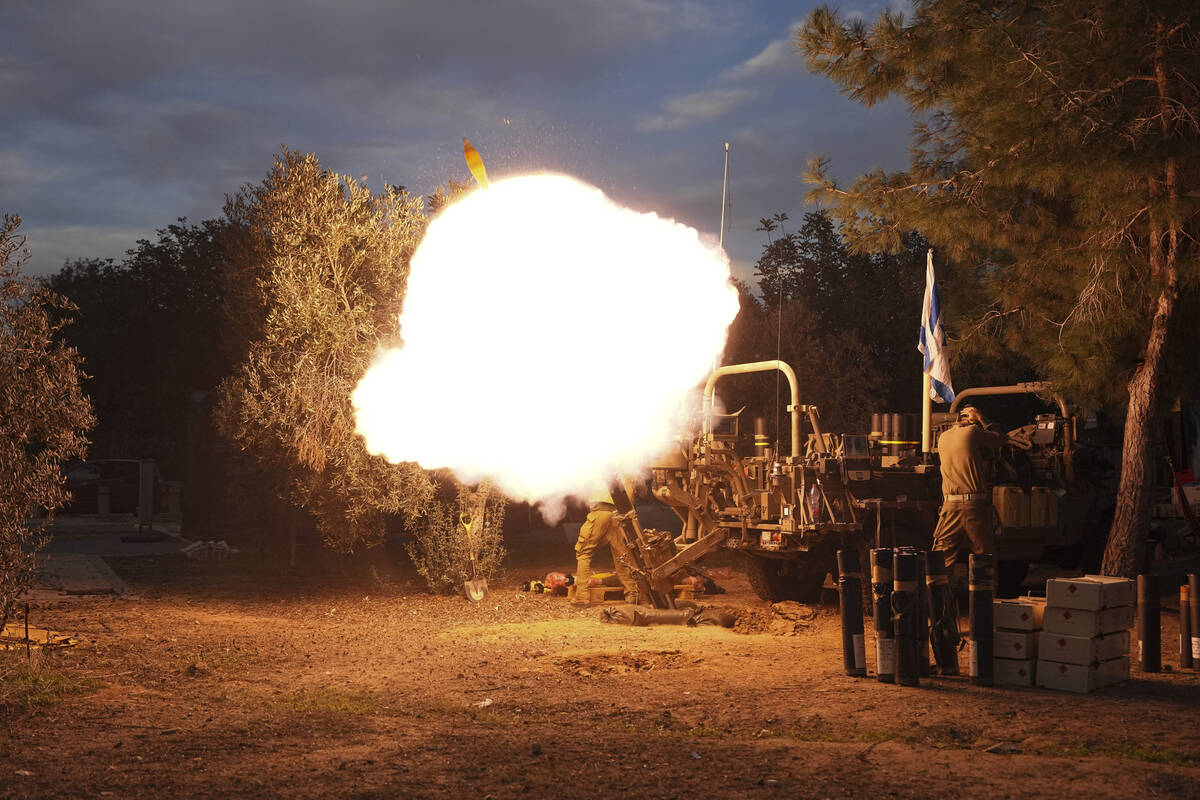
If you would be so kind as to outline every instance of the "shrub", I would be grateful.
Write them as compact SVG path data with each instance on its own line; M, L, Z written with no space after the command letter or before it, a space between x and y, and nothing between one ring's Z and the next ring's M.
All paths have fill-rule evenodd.
M486 491L484 524L476 536L476 556L475 577L488 579L497 573L506 555L501 536L506 501L501 494L484 485L475 490L458 483L456 497L448 499L445 492L431 502L426 513L415 526L415 538L407 547L418 572L432 591L449 594L458 591L464 582L472 578L471 549L463 519L471 515Z

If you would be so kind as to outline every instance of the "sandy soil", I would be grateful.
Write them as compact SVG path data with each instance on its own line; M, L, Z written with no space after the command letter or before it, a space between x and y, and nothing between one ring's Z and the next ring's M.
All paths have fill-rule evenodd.
M247 555L209 564L176 557L109 561L136 593L132 598L92 599L36 608L33 621L77 636L80 646L42 660L42 667L66 675L79 691L56 704L0 707L0 798L116 797L578 798L589 797L1200 797L1200 673L1135 674L1130 683L1087 696L968 686L965 678L935 679L916 689L843 676L836 606L813 608L804 624L772 626L771 608L754 597L740 571L724 584L729 593L707 599L738 616L737 628L620 627L600 623L597 609L572 609L564 599L519 592L522 580L571 563L564 541L544 538L510 542L512 568L483 605L421 593L412 572L379 564L290 572ZM1164 664L1176 665L1177 617L1169 607L1164 613ZM0 672L25 657L0 653Z

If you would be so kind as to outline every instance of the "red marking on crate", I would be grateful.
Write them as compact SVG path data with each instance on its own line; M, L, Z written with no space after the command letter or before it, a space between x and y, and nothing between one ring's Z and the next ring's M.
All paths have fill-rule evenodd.
M1024 621L1029 619L1029 615L1027 613L1023 612L1020 616L1020 620Z
M1060 673L1064 673L1065 674L1068 670L1068 668L1066 664L1061 664L1059 668Z
M1026 669L1022 668L1021 667L1018 671L1018 675L1023 678L1027 675Z
M1015 650L1019 651L1022 650L1023 646L1021 642L1014 642L1013 646Z
M1063 613L1063 618L1064 620L1068 620L1072 618L1072 613L1068 610Z
M1060 647L1064 647L1067 645L1067 641L1064 638L1060 638L1060 640L1058 640L1058 644Z
M1077 589L1076 585L1074 584L1069 584L1067 590L1072 593L1074 593Z

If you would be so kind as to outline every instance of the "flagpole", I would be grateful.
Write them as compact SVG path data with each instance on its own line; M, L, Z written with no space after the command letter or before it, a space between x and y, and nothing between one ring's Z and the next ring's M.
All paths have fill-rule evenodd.
M932 434L931 427L932 403L932 379L929 371L923 369L922 386L922 454L930 454ZM933 248L929 248L927 255L927 263L932 264Z
M929 373L923 373L922 388L923 397L922 412L922 452L926 454L931 453L931 424L932 402L930 395L931 393L931 377Z
M725 227L726 194L727 190L728 166L730 144L727 140L724 144L725 150L723 184L722 191L722 202L719 239L719 245L723 250L723 239Z
M722 192L722 202L720 222L719 241L719 247L723 250L723 242L725 227L725 221L726 201L728 174L728 164L729 158L730 144L727 140L724 144L725 153ZM719 366L719 356L713 358L712 367L714 373Z

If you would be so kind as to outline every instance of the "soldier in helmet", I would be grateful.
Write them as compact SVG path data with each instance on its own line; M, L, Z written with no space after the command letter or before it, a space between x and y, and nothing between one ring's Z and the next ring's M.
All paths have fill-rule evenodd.
M616 573L624 590L625 598L628 602L637 602L637 589L625 560L626 554L624 539L618 528L619 524L614 518L616 508L611 495L607 489L600 489L589 496L589 513L580 530L575 549L577 561L574 604L585 605L590 602L588 583L591 576L591 561L596 550L606 543L611 549Z
M948 575L952 573L959 549L965 536L975 554L995 554L995 534L993 518L992 489L988 476L986 451L1000 449L1008 440L1004 434L987 429L984 419L978 409L972 406L964 406L959 413L957 425L942 433L938 440L943 498L932 547L943 555Z

